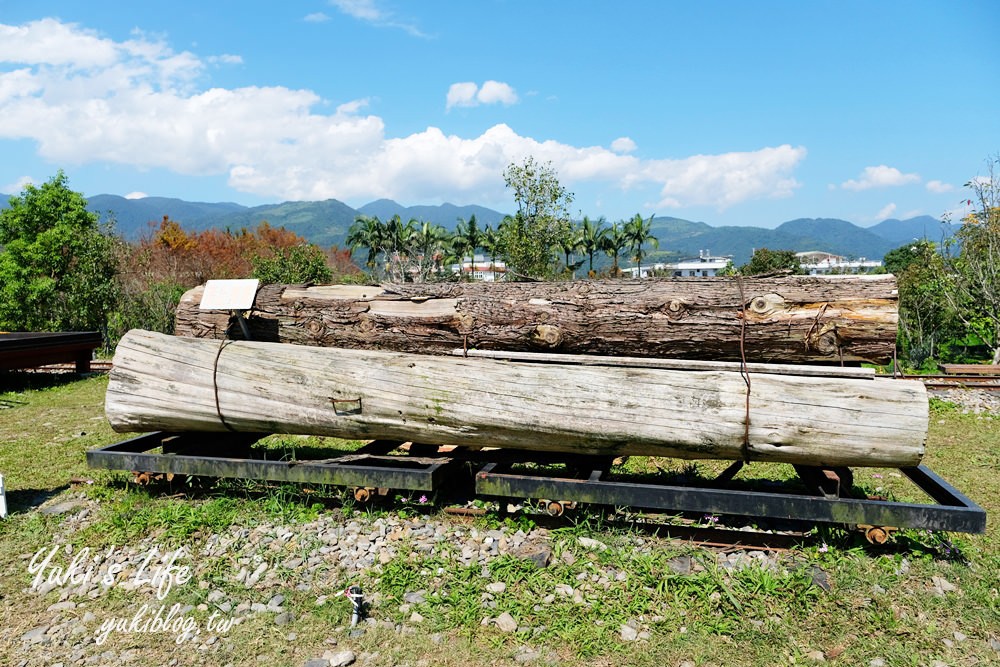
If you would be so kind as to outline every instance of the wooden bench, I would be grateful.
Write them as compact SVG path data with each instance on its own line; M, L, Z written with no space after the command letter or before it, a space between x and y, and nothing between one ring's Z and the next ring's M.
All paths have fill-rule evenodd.
M943 373L951 375L1000 375L1000 365L978 364L940 364L939 368Z

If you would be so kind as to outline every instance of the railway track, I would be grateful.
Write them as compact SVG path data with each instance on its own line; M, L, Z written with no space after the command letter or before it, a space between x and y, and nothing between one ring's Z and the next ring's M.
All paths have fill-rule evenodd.
M49 364L27 369L23 369L23 372L55 373L69 373L76 372L76 367L74 363L59 363L55 364ZM111 360L92 360L90 363L90 372L106 373L111 370L112 364Z
M993 391L1000 391L1000 376L984 375L958 375L941 374L937 375L914 375L894 376L900 379L917 380L922 381L927 389L975 389Z

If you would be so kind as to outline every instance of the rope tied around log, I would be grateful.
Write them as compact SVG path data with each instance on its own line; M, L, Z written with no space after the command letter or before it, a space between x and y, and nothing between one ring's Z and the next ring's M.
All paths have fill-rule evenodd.
M737 314L740 321L740 373L746 385L745 403L744 435L741 450L744 462L749 462L750 446L750 411L751 381L749 371L747 366L745 345L746 339L747 305L742 275L736 274L736 280L740 295L741 311Z
M229 432L236 432L236 430L227 422L222 414L217 380L219 360L226 344L232 342L230 335L234 322L239 322L247 339L249 340L249 333L241 314L237 314L234 319L231 312L230 319L215 355L212 371L212 383L215 408L220 422ZM258 284L250 309L246 311L248 316L253 312L257 297L260 293L262 285Z
M228 424L223 415L221 409L220 402L217 379L219 361L222 352L227 343L233 342L228 337L228 326L227 329L227 337L222 339L217 349L213 364L212 375L212 380L215 408L221 424L230 432L236 432L234 428Z

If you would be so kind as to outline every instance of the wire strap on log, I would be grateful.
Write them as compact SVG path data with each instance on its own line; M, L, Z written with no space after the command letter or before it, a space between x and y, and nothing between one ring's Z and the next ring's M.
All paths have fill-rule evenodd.
M740 322L740 373L746 384L745 405L744 436L742 446L743 461L750 462L750 411L751 381L749 371L747 366L745 345L746 339L747 307L742 275L736 274L736 281L740 292L741 310L738 315Z
M215 405L217 414L221 424L230 432L237 432L226 421L222 413L220 403L217 379L219 360L222 352L227 343L231 342L227 337L221 340L214 359L212 374L212 381Z

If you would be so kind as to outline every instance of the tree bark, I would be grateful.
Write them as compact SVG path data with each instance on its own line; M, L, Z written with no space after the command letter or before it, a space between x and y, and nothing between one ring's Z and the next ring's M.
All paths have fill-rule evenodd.
M266 285L259 292L249 318L252 339L306 345L448 354L455 348L740 361L742 348L748 361L835 364L862 362L884 363L892 358L897 330L897 292L893 276L780 277L776 278L711 278L520 283L399 284L380 286L313 286ZM241 337L226 311L199 311L202 286L186 292L177 308L175 333L182 336L223 338L230 327L232 337Z
M106 414L115 431L236 431L391 439L431 444L479 446L594 454L754 460L814 465L911 466L920 462L927 433L928 405L923 385L917 381L753 374L749 389L740 371L693 371L652 368L521 362L251 342L198 340L135 330L123 337L115 354L106 401Z

